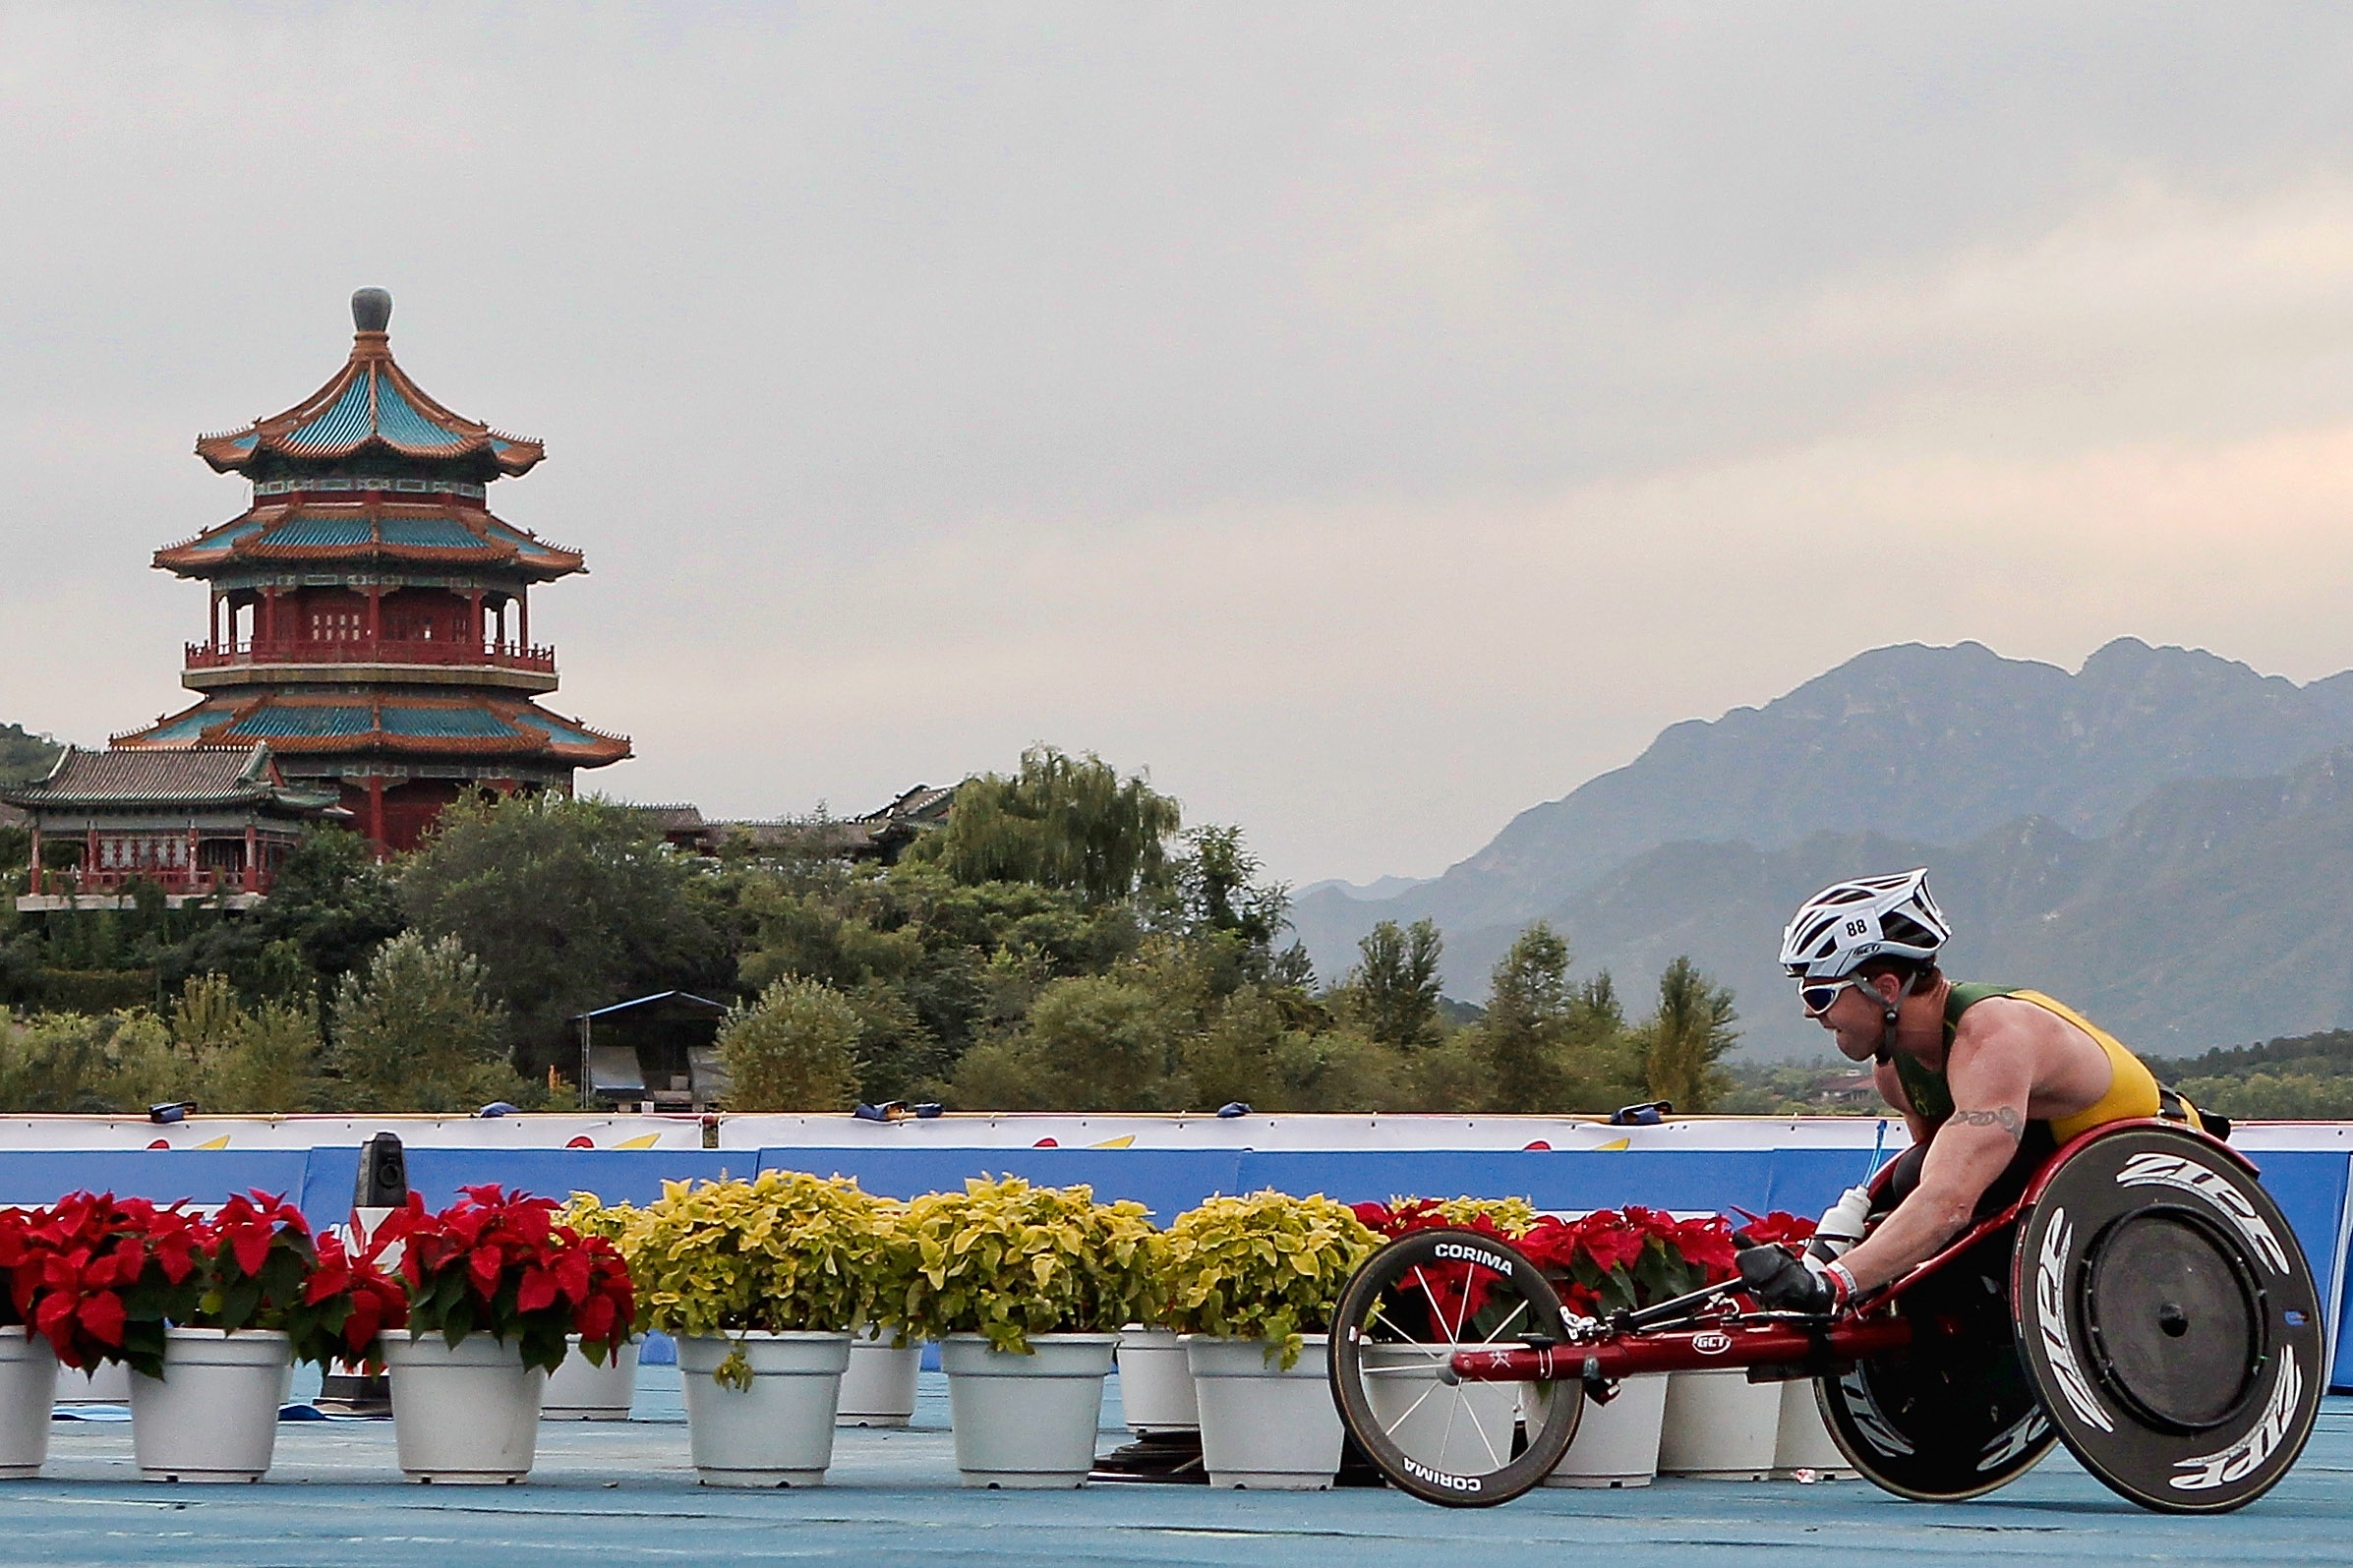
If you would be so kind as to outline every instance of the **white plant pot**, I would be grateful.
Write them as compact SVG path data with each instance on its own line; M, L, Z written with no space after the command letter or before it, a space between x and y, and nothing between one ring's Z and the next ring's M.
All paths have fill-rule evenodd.
M389 1375L398 1462L411 1481L451 1484L493 1484L520 1482L533 1466L546 1372L523 1366L520 1346L476 1333L450 1348L438 1333L416 1339L391 1331L379 1341Z
M1447 1473L1480 1475L1500 1469L1511 1459L1522 1386L1516 1383L1465 1381L1447 1385L1440 1376L1441 1368L1450 1363L1453 1348L1367 1343L1361 1351L1365 1389L1374 1417L1394 1443L1411 1458Z
M1810 1471L1819 1480L1854 1480L1858 1475L1830 1434L1817 1400L1815 1382L1811 1379L1795 1379L1782 1384L1773 1472L1776 1479L1794 1479L1798 1471Z
M1605 1406L1586 1401L1572 1443L1543 1484L1550 1486L1599 1488L1648 1486L1659 1472L1663 1421L1670 1380L1668 1373L1632 1375L1619 1381L1615 1397ZM1531 1423L1542 1422L1547 1395L1530 1383ZM1564 1383L1554 1386L1563 1393L1574 1385Z
M1030 1334L1030 1355L994 1351L982 1335L959 1333L941 1339L941 1362L948 1380L956 1457L963 1483L967 1487L1064 1488L1081 1485L1092 1468L1104 1380L1111 1370L1118 1335L1095 1333Z
M37 1475L48 1452L59 1366L47 1339L28 1336L23 1327L0 1328L0 1479L27 1479Z
M852 1356L852 1336L847 1332L747 1332L737 1336L686 1336L678 1339L678 1363L690 1432L690 1455L705 1485L750 1487L820 1485L831 1461L839 1389ZM752 1387L740 1391L718 1383L712 1375L739 1344L752 1372Z
M1137 1433L1200 1430L1200 1416L1190 1362L1181 1337L1169 1329L1133 1327L1122 1331L1116 1355L1123 1420Z
M1782 1389L1778 1383L1749 1383L1742 1369L1679 1371L1670 1376L1658 1468L1661 1475L1724 1481L1762 1481L1771 1475L1780 1421Z
M130 1382L134 1455L144 1480L151 1481L257 1482L270 1466L283 1387L292 1364L291 1340L285 1332L173 1327L166 1329L162 1379L135 1373Z
M581 1335L567 1336L568 1353L564 1362L549 1376L541 1406L542 1421L582 1421L626 1422L629 1418L639 1354L639 1340L633 1336L617 1352L609 1352L603 1365L593 1365L581 1350Z
M902 1349L893 1349L890 1336L875 1328L853 1338L848 1367L842 1379L837 1424L872 1427L899 1427L908 1425L913 1415L922 1346L914 1342Z
M108 1362L85 1370L60 1368L56 1403L67 1405L98 1404L123 1406L129 1404L131 1396L130 1369L122 1363Z
M1212 1486L1258 1489L1306 1490L1330 1488L1337 1476L1344 1433L1328 1388L1328 1337L1308 1335L1298 1362L1285 1370L1265 1341L1184 1337L1199 1407L1205 1465Z

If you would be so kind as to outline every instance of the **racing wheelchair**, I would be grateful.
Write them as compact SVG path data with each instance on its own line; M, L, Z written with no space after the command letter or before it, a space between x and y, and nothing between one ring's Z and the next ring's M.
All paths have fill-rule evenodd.
M1459 1229L1417 1230L1382 1248L1352 1276L1335 1308L1329 1382L1345 1429L1389 1483L1433 1503L1471 1507L1507 1502L1539 1484L1569 1448L1586 1399L1607 1400L1630 1373L1744 1367L1753 1382L1808 1378L1834 1441L1863 1478L1908 1499L1954 1502L2015 1481L2060 1441L2107 1487L2152 1511L2228 1512L2262 1496L2289 1471L2309 1438L2325 1386L2322 1319L2314 1277L2292 1231L2245 1159L2223 1142L2175 1123L2148 1119L2096 1128L2056 1150L2010 1204L1979 1220L1941 1252L1836 1318L1753 1310L1735 1281L1601 1319L1570 1312L1537 1266L1493 1236ZM1883 1207L1889 1169L1873 1178Z

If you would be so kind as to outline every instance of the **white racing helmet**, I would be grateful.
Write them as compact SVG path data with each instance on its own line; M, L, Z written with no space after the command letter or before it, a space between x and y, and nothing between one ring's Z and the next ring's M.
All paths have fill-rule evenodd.
M1904 873L1837 882L1805 900L1786 929L1779 960L1791 976L1801 981L1842 979L1868 959L1889 958L1930 961L1951 937L1951 929L1927 889L1925 867Z

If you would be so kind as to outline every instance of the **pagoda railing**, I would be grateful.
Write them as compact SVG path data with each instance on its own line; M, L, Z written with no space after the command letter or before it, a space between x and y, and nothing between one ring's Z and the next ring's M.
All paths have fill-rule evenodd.
M183 866L111 869L46 868L29 873L30 892L37 896L79 896L122 893L145 881L171 897L269 891L273 879L267 866L257 867L253 886L249 889L246 871L240 868L191 868Z
M230 644L186 644L186 668L193 670L260 665L359 664L490 667L555 674L557 654L553 647L501 643L470 644L462 640L363 638L344 641L272 639Z

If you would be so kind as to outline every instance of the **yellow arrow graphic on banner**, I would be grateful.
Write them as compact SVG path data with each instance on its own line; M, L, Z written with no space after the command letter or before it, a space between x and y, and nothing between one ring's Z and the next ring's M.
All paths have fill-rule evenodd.
M1129 1147L1134 1143L1136 1134L1126 1134L1087 1146L1091 1149L1112 1149Z
M657 1144L660 1134L656 1132L639 1135L615 1143L612 1147L618 1150L639 1150L653 1148Z

